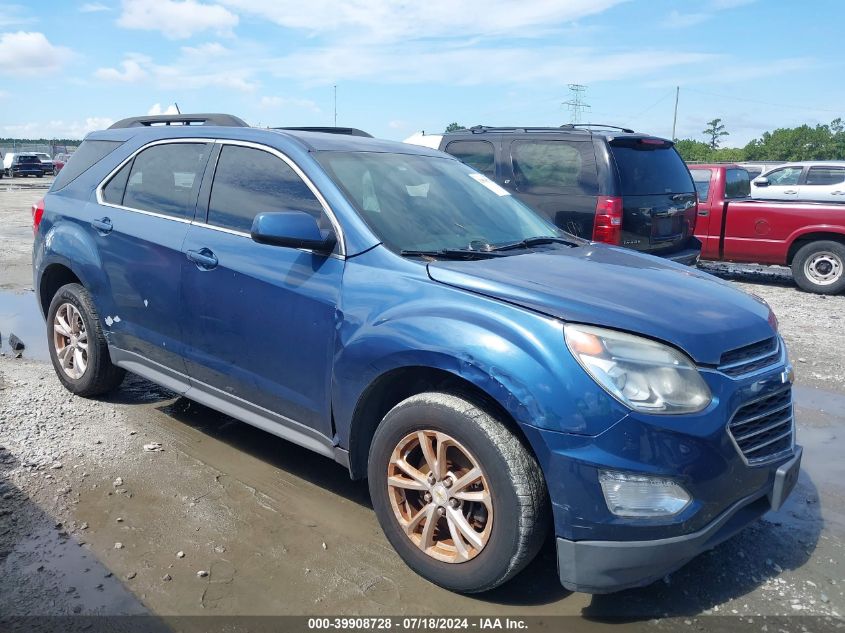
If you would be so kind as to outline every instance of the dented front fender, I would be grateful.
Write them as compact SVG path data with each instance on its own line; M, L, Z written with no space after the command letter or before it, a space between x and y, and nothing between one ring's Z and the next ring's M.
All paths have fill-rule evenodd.
M435 282L428 277L422 264L407 261L400 275L401 283L379 274L381 257L395 257L377 249L349 261L345 270L333 380L332 399L339 444L348 448L350 427L357 405L367 388L381 377L397 369L424 367L444 371L468 381L494 399L521 425L594 436L623 418L628 412L594 383L573 358L564 344L561 321L523 308Z

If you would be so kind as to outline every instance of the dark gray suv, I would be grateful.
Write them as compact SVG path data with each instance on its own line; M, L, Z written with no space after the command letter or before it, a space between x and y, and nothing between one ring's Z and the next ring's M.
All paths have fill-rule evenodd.
M560 127L498 127L478 126L445 134L440 139L439 148L479 171L569 233L588 239L622 246L688 264L696 264L702 244L693 236L697 215L697 202L694 184L686 166L670 140L639 133L629 129L602 125L565 125ZM430 147L436 146L433 142L419 142ZM408 142L417 143L413 136Z

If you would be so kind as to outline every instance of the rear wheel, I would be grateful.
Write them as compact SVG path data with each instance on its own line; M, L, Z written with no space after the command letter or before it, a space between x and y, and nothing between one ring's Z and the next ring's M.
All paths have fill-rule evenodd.
M58 378L69 391L80 396L96 396L112 390L121 383L126 372L111 363L106 340L99 322L99 318L90 295L83 286L74 283L62 286L55 295L49 307L47 319L50 357Z
M805 291L823 294L837 294L845 290L845 244L833 241L824 240L809 243L800 248L793 259L792 266L793 276L798 286Z
M421 576L449 590L472 593L489 590L509 580L534 558L545 537L548 525L546 488L536 459L498 418L468 399L447 393L423 393L404 400L386 415L373 438L369 462L369 486L373 505L385 535L405 562Z

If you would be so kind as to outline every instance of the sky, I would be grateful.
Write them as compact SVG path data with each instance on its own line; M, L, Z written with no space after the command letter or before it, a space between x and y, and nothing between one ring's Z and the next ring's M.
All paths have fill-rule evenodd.
M166 112L176 103L183 112L227 112L260 126L334 125L336 85L338 125L361 128L380 138L403 139L415 132L440 133L451 121L466 125L559 125L571 121L569 84L584 84L582 121L619 125L662 136L671 137L676 86L679 90L676 137L702 139L706 122L718 116L731 134L723 139L724 146L742 146L768 129L826 122L845 115L845 85L840 81L845 63L841 31L845 10L843 0L816 0L803 4L788 0L349 0L109 0L94 1L44 0L29 4L0 1L0 137L37 138L78 138L123 117Z

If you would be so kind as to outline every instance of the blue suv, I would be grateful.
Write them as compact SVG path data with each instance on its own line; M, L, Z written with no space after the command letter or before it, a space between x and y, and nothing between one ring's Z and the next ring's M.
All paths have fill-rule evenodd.
M764 302L684 265L570 236L525 206L493 181L443 152L349 133L256 129L227 114L131 118L88 136L34 210L34 279L48 330L52 360L59 380L75 395L96 396L118 387L126 370L339 462L356 478L368 478L373 507L388 540L412 569L433 582L460 593L486 591L510 579L534 557L553 527L561 581L566 588L597 594L647 584L718 544L783 501L796 483L801 456L793 421L792 372L774 314Z

